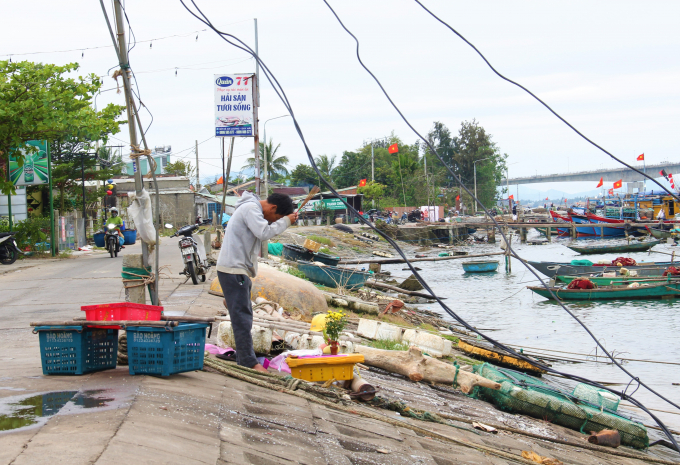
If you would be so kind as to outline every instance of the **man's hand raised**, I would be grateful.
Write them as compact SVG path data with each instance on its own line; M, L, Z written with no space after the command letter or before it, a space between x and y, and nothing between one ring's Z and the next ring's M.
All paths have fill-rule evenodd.
M295 212L288 215L289 221L290 219L291 224L293 224L297 221L298 217L298 213L296 212Z

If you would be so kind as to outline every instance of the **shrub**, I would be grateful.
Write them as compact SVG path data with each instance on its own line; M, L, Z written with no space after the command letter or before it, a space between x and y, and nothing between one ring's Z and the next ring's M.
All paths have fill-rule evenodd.
M333 247L334 245L330 239L325 237L315 235L311 235L307 237L309 238L308 239L315 242L326 245L330 247Z
M404 351L409 349L409 343L399 342L394 340L386 339L379 339L370 342L369 346L379 349L388 350L395 350Z
M36 247L36 244L45 243L49 237L50 229L50 218L36 217L38 218L29 218L14 224L12 230L17 232L15 238L20 249L23 251L27 248L32 251L45 251L47 247ZM3 221L0 225L0 232L9 232L9 222Z

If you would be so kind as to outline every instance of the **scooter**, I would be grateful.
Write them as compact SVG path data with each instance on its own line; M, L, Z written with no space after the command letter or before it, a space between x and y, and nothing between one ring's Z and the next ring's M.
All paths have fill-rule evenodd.
M120 250L120 244L118 231L116 229L118 226L114 224L107 224L104 226L105 234L105 246L106 250L110 253L111 258L117 257L118 253Z
M5 265L9 265L13 263L17 260L18 256L21 252L13 236L17 233L15 232L5 232L0 234L0 263Z
M192 281L194 285L198 284L198 276L200 276L202 282L206 282L206 276L209 270L210 266L207 260L204 245L199 241L197 242L193 237L194 232L198 233L202 232L199 228L204 225L209 224L211 220L205 220L204 222L185 226L176 231L171 237L182 236L178 244L180 250L182 254L185 265L184 271L178 273L191 277ZM165 224L165 228L172 229L173 225L169 224Z

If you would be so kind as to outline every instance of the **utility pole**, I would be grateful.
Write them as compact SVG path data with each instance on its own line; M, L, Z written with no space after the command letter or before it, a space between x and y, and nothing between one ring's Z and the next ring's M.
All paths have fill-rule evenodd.
M373 142L371 142L371 181L374 182L374 149ZM372 199L372 207L375 208L375 201L376 200Z
M137 135L135 120L135 107L130 86L130 71L127 46L126 45L123 14L121 0L114 0L117 36L119 49L118 54L121 70L123 74L124 92L126 104L130 142L131 146L135 147L139 146ZM138 196L142 193L143 187L141 168L139 158L132 160L133 166L135 186L135 191ZM146 297L143 285L138 287L125 290L129 293L129 300L138 303L146 304ZM148 245L142 240L142 256L140 262L145 267L149 266L148 259ZM130 256L128 261L130 266L134 265L138 266L137 258ZM156 294L157 296L158 285L156 280ZM156 251L156 257L158 257L158 251Z
M255 62L256 70L256 75L257 81L259 84L259 63L258 59L259 59L258 36L258 31L257 18L254 19L255 42L255 54L257 55L256 64ZM257 98L257 102L256 104L259 108L259 100L260 96L259 91L259 87L256 94Z
M259 197L261 193L260 182L261 172L259 150L259 135L258 112L259 101L255 101L259 91L257 78L256 74L253 78L253 99L254 103L253 112L253 128L254 150L254 155L256 167L255 177L256 185L256 193Z
M196 165L196 178L197 176L196 185L196 189L197 193L200 188L200 183L199 166L198 147L198 143L196 139L195 144Z

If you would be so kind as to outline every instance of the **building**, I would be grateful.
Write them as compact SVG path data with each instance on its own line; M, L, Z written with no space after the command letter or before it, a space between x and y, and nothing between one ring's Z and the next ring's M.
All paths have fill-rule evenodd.
M158 175L164 174L166 165L170 163L170 159L172 150L171 146L161 146L153 149L151 155L156 164L155 174ZM149 173L149 163L148 158L145 156L139 158L139 164L143 176ZM134 169L132 161L126 163L127 175L134 176Z
M357 194L357 186L352 186L342 189L336 189L338 196L328 191L319 193L310 199L301 212L304 218L312 219L327 216L334 218L342 217L344 222L355 222L356 219L343 202L345 202L358 211L363 211L363 194ZM299 204L306 198L306 194L295 197L293 198Z

